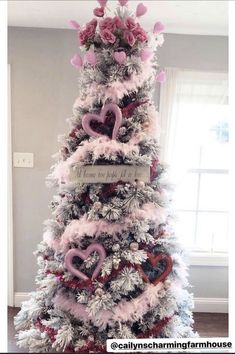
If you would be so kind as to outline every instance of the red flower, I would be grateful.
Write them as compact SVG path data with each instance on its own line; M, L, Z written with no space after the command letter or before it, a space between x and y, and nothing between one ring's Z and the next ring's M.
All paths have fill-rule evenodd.
M79 33L79 38L82 46L83 45L87 42L87 40L94 37L97 25L97 21L98 20L94 19L93 20L87 23L85 29Z
M106 29L105 29L101 31L100 34L102 41L106 44L110 43L113 44L115 43L116 39L115 35L112 34L110 30Z
M108 30L112 32L114 28L113 19L109 17L106 17L106 18L101 21L100 20L99 27L101 31Z
M103 17L104 15L104 8L101 7L101 8L98 7L94 9L93 12L95 16L99 17Z
M115 16L113 19L113 28L114 30L119 29L125 28L124 27L124 25L121 19L119 18L121 17Z
M133 18L131 17L127 17L125 21L125 28L129 30L129 31L133 31L136 27L136 24Z
M133 30L133 34L137 40L142 41L140 42L145 42L149 39L148 38L147 34L139 24L138 22L137 25L135 29Z
M136 41L134 36L133 33L127 30L125 30L124 33L124 38L130 46L133 46L135 42Z

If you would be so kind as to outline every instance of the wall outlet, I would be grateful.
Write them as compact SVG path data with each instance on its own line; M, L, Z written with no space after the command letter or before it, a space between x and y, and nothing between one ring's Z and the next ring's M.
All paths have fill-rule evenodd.
M29 168L33 168L34 166L34 154L32 153L24 153L14 152L13 157L13 163L14 167Z

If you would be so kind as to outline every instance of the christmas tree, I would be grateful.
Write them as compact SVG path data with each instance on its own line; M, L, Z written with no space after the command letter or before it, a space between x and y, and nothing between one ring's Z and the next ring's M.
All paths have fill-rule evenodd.
M73 106L73 116L69 118L70 132L60 138L61 148L47 182L58 189L51 203L53 218L45 222L45 232L36 252L39 269L36 279L37 289L23 305L15 320L19 347L28 347L30 352L46 352L51 350L75 352L105 352L106 340L112 338L165 338L194 337L192 313L192 295L188 292L187 269L183 260L184 252L174 233L172 213L170 209L171 193L165 167L159 160L157 113L152 100L152 91L156 81L163 82L164 76L157 63L157 48L163 44L163 25L158 21L148 34L139 23L147 10L143 3L139 4L134 13L128 8L128 0L119 0L115 14L109 15L107 0L99 0L99 6L94 11L94 18L82 28L75 20L70 23L78 33L82 55L76 54L70 62L79 70L80 95Z

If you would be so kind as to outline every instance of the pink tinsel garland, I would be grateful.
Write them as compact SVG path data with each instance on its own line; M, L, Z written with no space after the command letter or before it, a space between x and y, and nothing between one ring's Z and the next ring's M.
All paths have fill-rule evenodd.
M165 296L164 283L159 283L156 287L152 284L147 284L145 289L142 294L128 302L125 300L120 301L118 305L112 308L112 310L103 310L99 311L96 315L92 315L87 312L87 308L86 306L66 297L60 293L55 296L54 302L55 306L60 308L71 313L74 317L80 320L86 321L90 320L97 326L101 329L105 329L108 324L114 322L112 321L125 322L130 321L134 322L142 318L144 314L148 312L152 308L156 307L159 302L161 297Z

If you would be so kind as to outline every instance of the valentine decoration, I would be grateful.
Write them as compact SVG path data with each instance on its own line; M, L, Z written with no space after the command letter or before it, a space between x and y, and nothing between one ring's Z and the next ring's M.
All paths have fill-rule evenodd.
M80 25L77 21L73 20L70 20L69 23L70 27L76 30L80 30L81 26Z
M168 255L164 254L160 253L162 254L155 255L151 253L148 253L148 259L153 268L157 266L161 261L164 261L165 263L165 268L161 275L156 277L154 280L150 280L148 276L146 274L142 266L138 265L138 269L141 274L142 274L143 278L146 282L152 282L155 286L160 282L164 281L169 274L170 274L172 270L173 264L172 258Z
M156 22L154 26L153 32L154 34L158 34L162 33L165 29L165 26L160 22Z
M85 260L94 252L97 252L99 256L99 261L92 275L91 279L93 280L97 277L99 273L103 263L106 257L106 253L105 250L102 245L97 243L93 243L85 250L75 249L71 249L66 253L65 258L65 265L68 270L69 271L74 275L84 281L89 280L90 278L78 269L77 270L73 264L73 259L76 257L82 258L80 259Z
M126 59L126 53L123 51L119 51L121 52L114 52L114 57L117 62L121 65L121 64L125 63Z
M79 54L75 54L71 60L71 64L75 67L78 68L82 67L83 63L83 61L80 55Z
M143 16L147 11L147 7L142 3L139 3L136 9L136 16L139 17Z
M105 124L106 116L108 112L112 112L115 118L115 121L112 134L112 139L116 139L118 131L121 125L122 121L122 114L120 109L117 104L112 103L110 104L106 104L102 109L99 115L98 114L90 113L87 114L83 117L82 122L83 129L87 132L86 133L92 137L99 137L103 135L104 134L98 133L91 128L91 123L92 121Z
M147 48L143 48L141 51L140 56L142 61L146 61L151 58L152 58L153 54L153 52L150 48L146 47Z
M182 258L183 250L174 231L170 202L173 198L167 178L167 168L161 160L158 115L155 108L154 99L156 82L164 83L166 76L158 65L158 51L164 43L164 25L159 21L151 25L150 17L141 22L141 17L147 13L146 3L152 13L158 13L151 3L143 1L136 6L134 1L118 0L115 12L111 11L113 6L108 7L108 0L99 0L92 9L90 20L81 26L76 20L69 21L70 27L74 29L80 48L71 60L71 64L79 70L78 85L79 95L74 104L71 117L67 119L69 124L69 130L59 138L59 147L56 160L47 179L47 184L57 189L50 204L53 214L44 224L43 241L38 246L36 253L39 269L36 281L36 290L22 306L15 319L18 345L26 348L25 353L45 352L101 353L106 351L107 338L191 338L196 336L192 328L192 295L188 293L187 268ZM89 1L83 1L79 11L86 14ZM149 23L152 28L148 33L140 22Z
M122 7L127 5L128 1L129 0L118 0L120 5L121 7L122 5Z
M157 75L156 77L156 81L161 82L159 83L164 83L166 80L166 75L164 71L160 71Z
M97 0L100 5L100 6L104 8L106 5L108 0Z
M86 54L85 56L85 60L90 64L92 65L96 65L97 61L97 58L95 52L93 50L89 50Z

